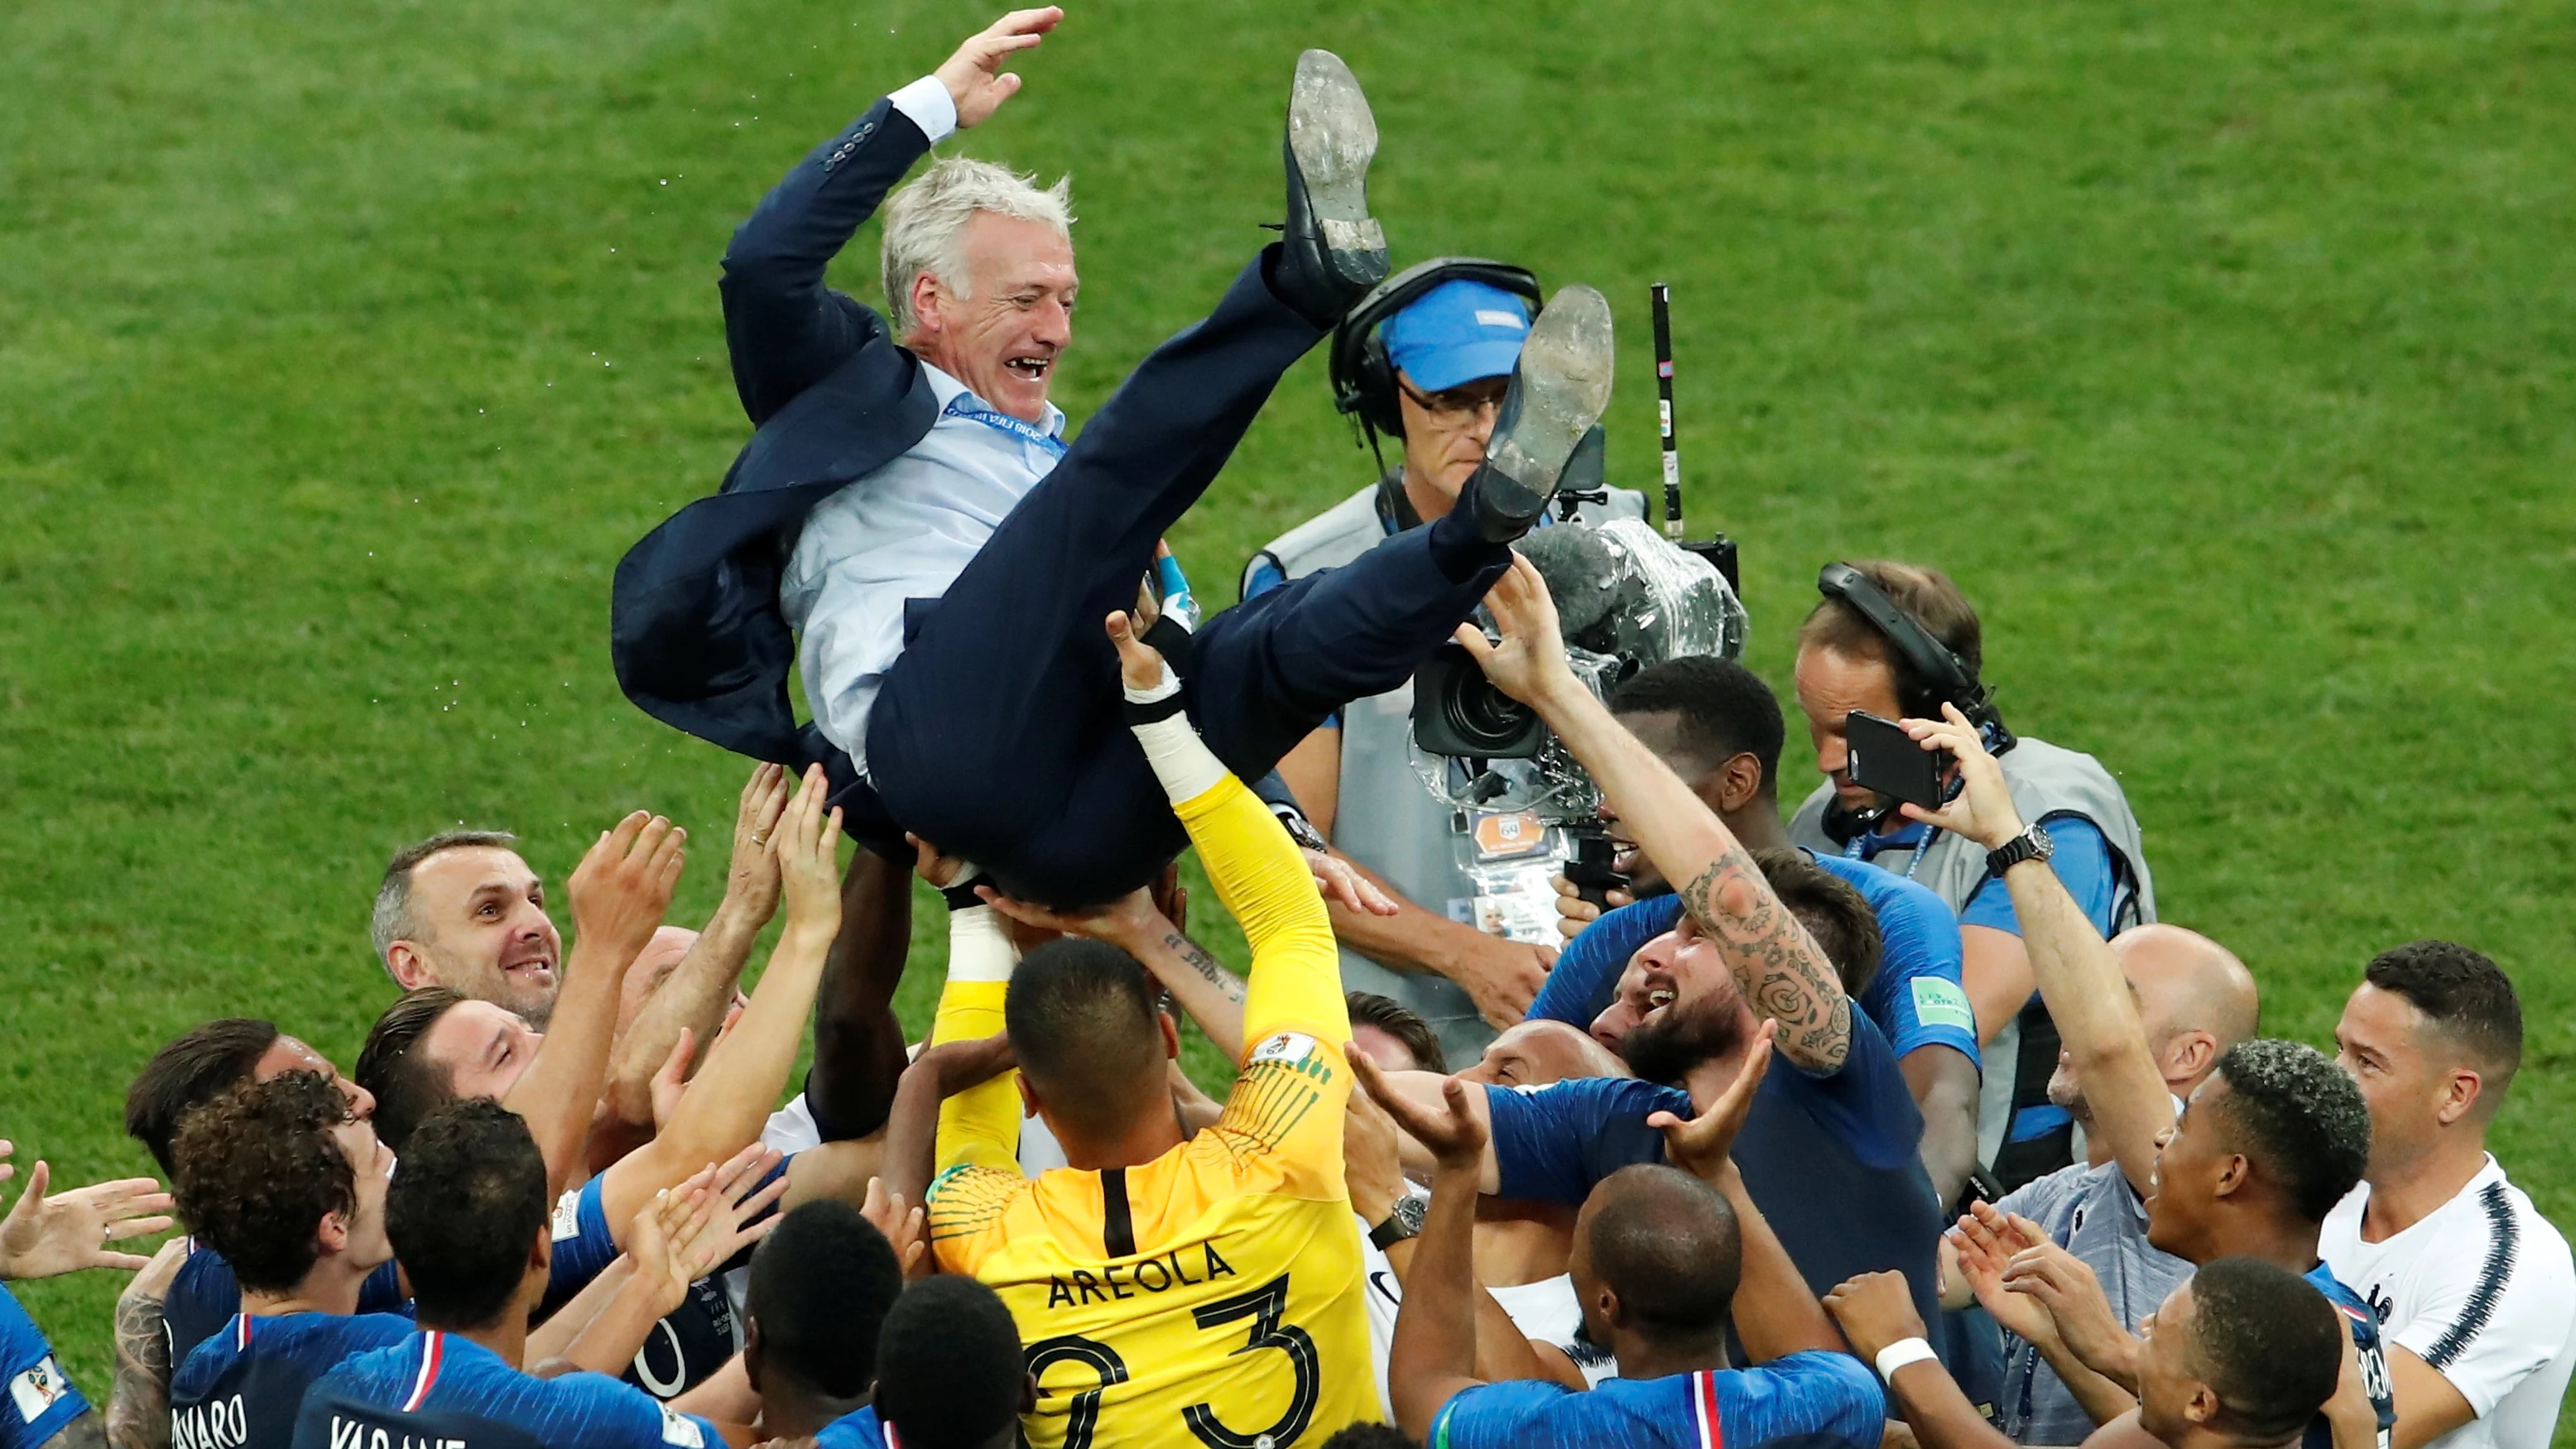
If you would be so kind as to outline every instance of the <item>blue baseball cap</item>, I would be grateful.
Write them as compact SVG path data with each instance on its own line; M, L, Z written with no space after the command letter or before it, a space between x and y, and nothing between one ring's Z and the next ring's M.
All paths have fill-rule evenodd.
M1381 334L1390 361L1422 392L1439 392L1481 379L1511 374L1529 329L1529 307L1523 297L1481 281L1461 279L1445 282L1422 295L1385 323Z

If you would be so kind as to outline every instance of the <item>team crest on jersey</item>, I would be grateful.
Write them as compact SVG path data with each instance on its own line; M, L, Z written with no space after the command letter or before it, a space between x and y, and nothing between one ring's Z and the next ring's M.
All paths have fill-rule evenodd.
M1271 1062L1294 1063L1304 1061L1312 1055L1317 1045L1316 1039L1304 1034L1292 1032L1280 1032L1262 1042L1250 1056L1251 1063Z
M48 1355L10 1380L11 1400L23 1423L32 1424L45 1415L67 1392L67 1382L52 1356Z
M1280 1032L1265 1040L1254 1050L1249 1059L1250 1064L1273 1062L1292 1064L1308 1060L1313 1054L1317 1045L1316 1039L1304 1034L1292 1032Z

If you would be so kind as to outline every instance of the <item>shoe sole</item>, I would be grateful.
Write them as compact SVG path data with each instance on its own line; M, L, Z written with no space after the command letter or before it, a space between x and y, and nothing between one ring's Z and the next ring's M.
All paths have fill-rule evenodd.
M1532 516L1545 506L1582 437L1599 421L1611 397L1615 356L1611 311L1605 297L1593 288L1569 284L1548 301L1533 324L1522 349L1488 455L1489 466L1535 497L1528 500L1493 500L1511 514Z
M1370 285L1383 276L1386 245L1381 225L1368 213L1365 180L1379 140L1373 114L1355 77L1339 56L1316 48L1302 53L1295 72L1287 129L1288 143L1332 266L1353 284Z

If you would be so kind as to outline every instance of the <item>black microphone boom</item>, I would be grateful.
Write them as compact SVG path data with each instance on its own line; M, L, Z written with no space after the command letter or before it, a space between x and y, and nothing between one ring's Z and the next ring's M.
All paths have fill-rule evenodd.
M1659 418L1664 496L1662 532L1666 539L1709 562L1725 580L1729 590L1741 591L1737 544L1722 531L1702 542L1687 541L1674 416L1673 364L1668 285L1660 282L1651 284L1652 316L1659 400Z
M1673 385L1674 368L1669 309L1669 285L1659 282L1651 284L1652 322L1659 401L1659 423L1663 488L1663 536L1678 544L1686 538L1675 428Z

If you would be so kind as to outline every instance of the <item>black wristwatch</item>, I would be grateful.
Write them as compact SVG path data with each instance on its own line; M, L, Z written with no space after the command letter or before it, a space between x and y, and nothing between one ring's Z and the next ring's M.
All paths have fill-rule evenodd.
M1371 1243L1382 1252L1401 1242L1418 1236L1422 1231L1427 1215L1428 1202L1425 1197L1410 1194L1396 1199L1387 1218L1372 1228L1369 1235Z
M2053 856L2053 840L2040 825L2033 824L2000 847L1989 852L1987 858L1988 872L1999 877L2011 866L2030 860L2046 861Z
M1271 810L1295 843L1303 849L1321 852L1329 849L1329 844L1304 815L1293 807L1273 805Z

